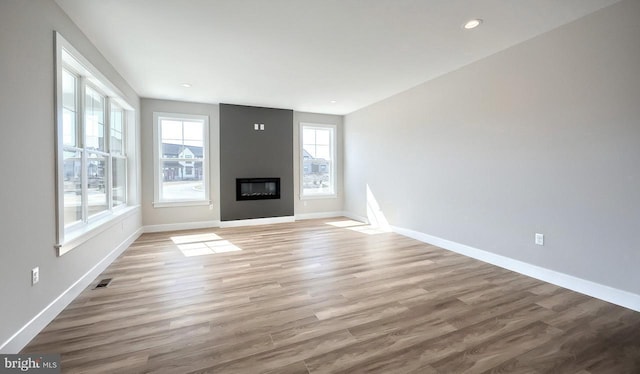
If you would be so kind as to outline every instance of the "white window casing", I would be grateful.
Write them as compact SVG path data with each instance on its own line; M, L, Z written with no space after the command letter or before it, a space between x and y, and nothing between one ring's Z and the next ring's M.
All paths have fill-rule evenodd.
M300 159L300 199L307 199L333 198L337 197L337 125L307 123L301 122L299 129Z
M205 115L173 113L153 112L153 150L154 172L154 194L153 207L158 208L208 205L212 203L210 197L209 135L209 117ZM192 131L194 126L201 125L201 131ZM173 125L173 129L169 135L169 125ZM165 154L165 150L171 150L171 155ZM185 129L188 125L192 128L189 132ZM200 158L196 154L199 149L201 153ZM201 162L201 169L197 164Z
M120 221L133 212L134 208L128 205L127 176L130 162L127 153L127 126L134 126L131 120L134 109L123 97L122 93L67 41L56 31L55 36L55 71L56 185L56 242L55 247L60 255L64 254ZM114 164L117 160L118 166L118 185L114 187ZM112 127L118 129L119 137L114 138L112 147ZM91 103L87 103L87 96L91 96ZM116 148L116 138L120 141Z

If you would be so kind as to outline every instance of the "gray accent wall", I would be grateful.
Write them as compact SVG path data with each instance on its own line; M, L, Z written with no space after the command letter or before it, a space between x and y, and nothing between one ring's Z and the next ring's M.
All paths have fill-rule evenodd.
M293 145L293 110L255 107L226 104L220 104L220 212L222 221L289 216L294 216ZM281 198L272 200L236 201L236 178L272 178L281 178ZM253 129L256 123L265 125L263 131Z
M356 215L367 216L367 204L375 197L382 212L392 225L431 235L628 292L640 294L640 253L638 239L640 228L640 44L640 1L631 0L621 2L472 64L345 116L345 208ZM535 232L545 234L544 247L533 244ZM367 185L372 195L367 199ZM492 27L489 20L483 27Z
M58 32L92 63L103 75L116 85L139 114L139 98L135 92L58 6L52 1L1 0L0 5L0 99L0 124L2 131L0 138L0 150L3 180L0 189L0 205L2 213L0 232L2 243L0 247L0 347L43 311L51 313L55 308L46 309L76 284L87 273L141 228L141 212L136 208L132 213L61 257L56 256L55 192L54 81L54 30ZM135 205L139 200L138 158L134 151L129 169L130 201ZM129 128L129 141L135 144L139 135L139 117ZM40 282L32 287L29 272L36 266L40 267Z

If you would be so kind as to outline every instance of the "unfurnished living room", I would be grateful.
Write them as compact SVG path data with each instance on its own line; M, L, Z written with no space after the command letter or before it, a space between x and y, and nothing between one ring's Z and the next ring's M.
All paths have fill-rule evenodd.
M640 0L0 0L0 114L2 155L0 281L0 372L153 373L640 373Z

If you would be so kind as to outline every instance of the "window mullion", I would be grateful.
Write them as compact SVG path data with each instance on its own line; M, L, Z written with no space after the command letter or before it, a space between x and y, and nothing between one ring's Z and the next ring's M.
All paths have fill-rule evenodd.
M128 130L127 122L128 124L128 118L127 114L128 113L123 110L122 117L122 142L120 155L126 156L128 153L128 133L127 128Z
M86 140L86 110L85 106L86 100L85 96L86 94L86 78L81 76L78 79L78 96L77 100L78 110L78 117L79 147L82 151L81 164L81 190L82 222L87 224L88 220L88 156L85 148Z
M106 175L107 181L106 185L107 201L107 210L111 211L113 208L113 198L112 194L113 186L113 157L111 153L107 155Z
M181 131L182 137L181 142L182 140L182 150L180 151L184 151L185 147L185 135L184 131L185 127L184 125L184 121L181 121Z
M104 144L105 150L107 154L106 157L107 163L106 167L105 176L107 180L105 186L107 208L108 212L112 210L112 161L111 138L111 109L112 102L110 97L105 96L104 105L104 139L105 137Z
M77 120L77 145L80 149L84 150L85 144L85 87L86 78L78 75L77 80L77 93L76 102L77 108L76 112Z
M104 106L103 110L104 116L103 121L104 119L104 151L107 153L111 153L110 143L111 133L110 131L111 127L111 98L105 95L104 98Z
M75 89L75 96L74 100L76 105L74 114L75 118L75 143L78 148L83 148L82 137L81 123L82 125L81 114L82 94L80 89L81 85L81 81L82 77L74 74L76 86Z
M154 160L158 160L155 166L155 173L158 173L155 177L154 194L158 196L154 196L154 201L159 201L161 200L160 196L163 196L163 188L162 181L164 172L163 169L164 150L162 144L162 121L164 121L160 118L154 121L153 125L156 129L156 136L153 141L157 144L157 148L156 153L153 158ZM156 189L159 192L155 193Z
M122 115L122 138L121 151L118 157L124 158L125 168L124 173L125 177L124 184L124 205L128 205L130 193L129 192L129 163L127 157L128 153L128 117L127 112L123 110Z

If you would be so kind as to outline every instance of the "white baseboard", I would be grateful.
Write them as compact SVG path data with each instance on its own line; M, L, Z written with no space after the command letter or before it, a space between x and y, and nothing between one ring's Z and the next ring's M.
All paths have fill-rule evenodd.
M640 295L572 276L567 274L534 265L462 244L405 228L392 226L393 231L399 234L461 254L485 262L510 270L565 288L612 303L640 312Z
M220 228L236 227L245 226L264 225L269 224L284 223L295 222L295 216L284 216L282 217L271 217L267 218L247 219L243 220L223 221L220 222Z
M48 305L6 341L0 347L0 354L16 354L21 350L65 308L89 286L97 276L101 273L143 233L142 227L132 234L81 277L66 290Z
M144 232L146 233L163 232L196 229L211 228L216 227L220 227L220 221L216 220L211 221L204 221L192 222L178 223L166 224L148 225L144 226Z
M324 212L308 213L304 213L296 214L295 217L296 220L319 219L326 218L340 217L344 216L344 212L342 211L332 211L330 212Z

